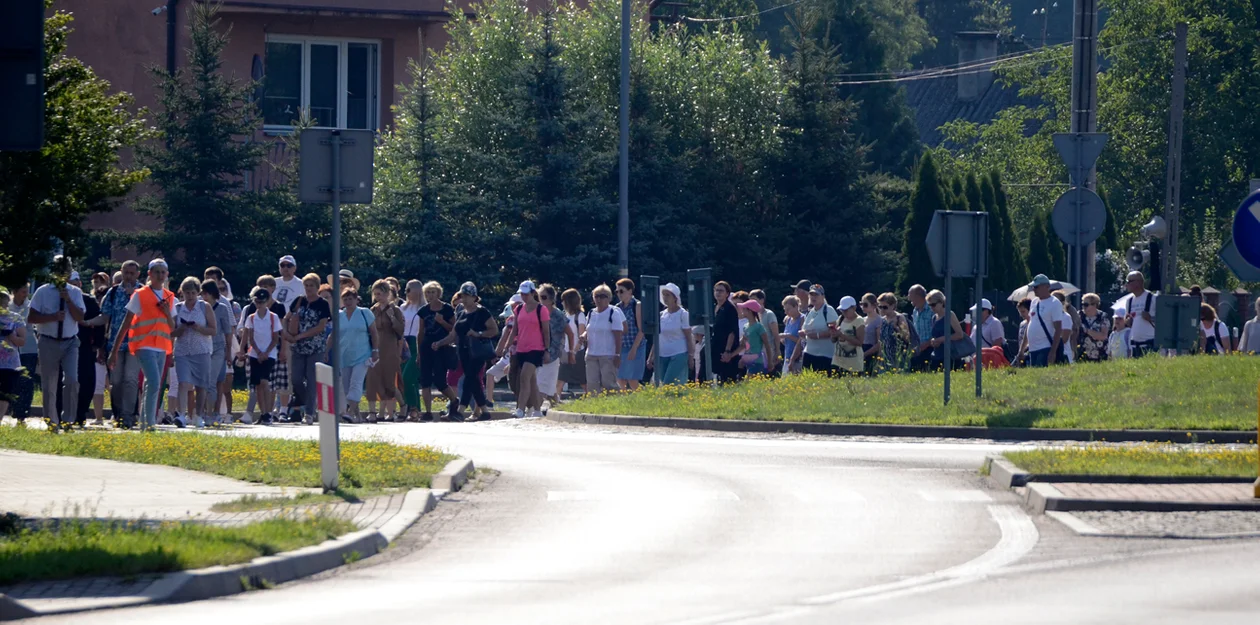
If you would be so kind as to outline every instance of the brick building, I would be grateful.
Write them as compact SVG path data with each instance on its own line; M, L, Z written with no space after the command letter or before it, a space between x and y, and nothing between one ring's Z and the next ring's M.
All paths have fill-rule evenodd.
M448 42L444 26L449 17L444 0L221 0L220 18L223 28L230 28L230 41L223 58L223 71L244 79L262 79L258 95L264 120L264 136L283 134L300 109L307 107L318 126L380 130L392 125L391 107L400 95L397 86L408 81L408 63L431 49L440 49ZM160 113L157 91L149 68L168 64L168 27L172 27L175 45L174 61L181 67L187 61L189 9L196 0L58 0L53 8L75 14L68 52L82 59L116 89L133 93L138 105ZM154 226L124 207L113 212L95 215L87 222L90 228L129 230Z

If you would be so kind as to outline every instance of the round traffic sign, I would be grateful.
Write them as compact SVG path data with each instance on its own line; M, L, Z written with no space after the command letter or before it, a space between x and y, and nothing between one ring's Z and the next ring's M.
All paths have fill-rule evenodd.
M1233 230L1233 240L1239 254L1251 266L1260 268L1260 191L1256 191L1247 197L1240 205L1234 219Z
M1106 208L1101 198L1093 191L1084 187L1078 187L1065 192L1055 203L1051 216L1052 226L1062 241L1068 245L1081 246L1088 245L1101 236L1106 224Z

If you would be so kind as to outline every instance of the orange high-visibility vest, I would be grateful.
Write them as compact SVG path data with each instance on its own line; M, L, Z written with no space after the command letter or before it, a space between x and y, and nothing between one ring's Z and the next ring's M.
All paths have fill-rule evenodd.
M141 313L134 316L128 335L130 350L134 355L142 348L152 348L162 350L169 355L173 350L173 346L168 311L173 301L174 293L163 288L160 296L147 285L136 290L141 306Z

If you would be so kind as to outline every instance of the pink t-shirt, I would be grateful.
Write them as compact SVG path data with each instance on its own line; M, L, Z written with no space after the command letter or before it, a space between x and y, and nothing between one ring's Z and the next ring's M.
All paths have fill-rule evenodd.
M527 352L544 351L545 347L541 330L542 324L549 323L550 315L548 307L540 306L532 312L526 311L525 306L516 306L514 312L517 335L516 349L518 353Z

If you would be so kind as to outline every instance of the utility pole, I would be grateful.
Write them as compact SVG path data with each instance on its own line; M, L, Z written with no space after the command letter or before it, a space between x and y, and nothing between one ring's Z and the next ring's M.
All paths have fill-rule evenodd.
M1073 60L1071 94L1072 113L1070 131L1074 133L1091 133L1097 130L1097 0L1075 0L1073 35ZM1096 244L1091 244L1070 250L1070 264L1077 268L1076 275L1083 277L1082 293L1095 291L1095 268ZM1096 169L1091 169L1084 185L1092 191L1096 191Z
M1177 267L1181 171L1184 105L1187 64L1187 46L1188 24L1180 21L1175 27L1174 54L1169 129L1169 152L1167 166L1165 213L1164 217L1168 230L1166 240L1167 248L1164 255L1163 270L1164 274L1162 282L1165 292L1175 293L1179 292L1177 285Z
M619 136L620 167L619 176L618 258L619 278L629 278L628 254L629 250L629 220L628 201L629 165L628 160L629 122L630 53L631 29L631 0L622 0L621 35L620 82Z

